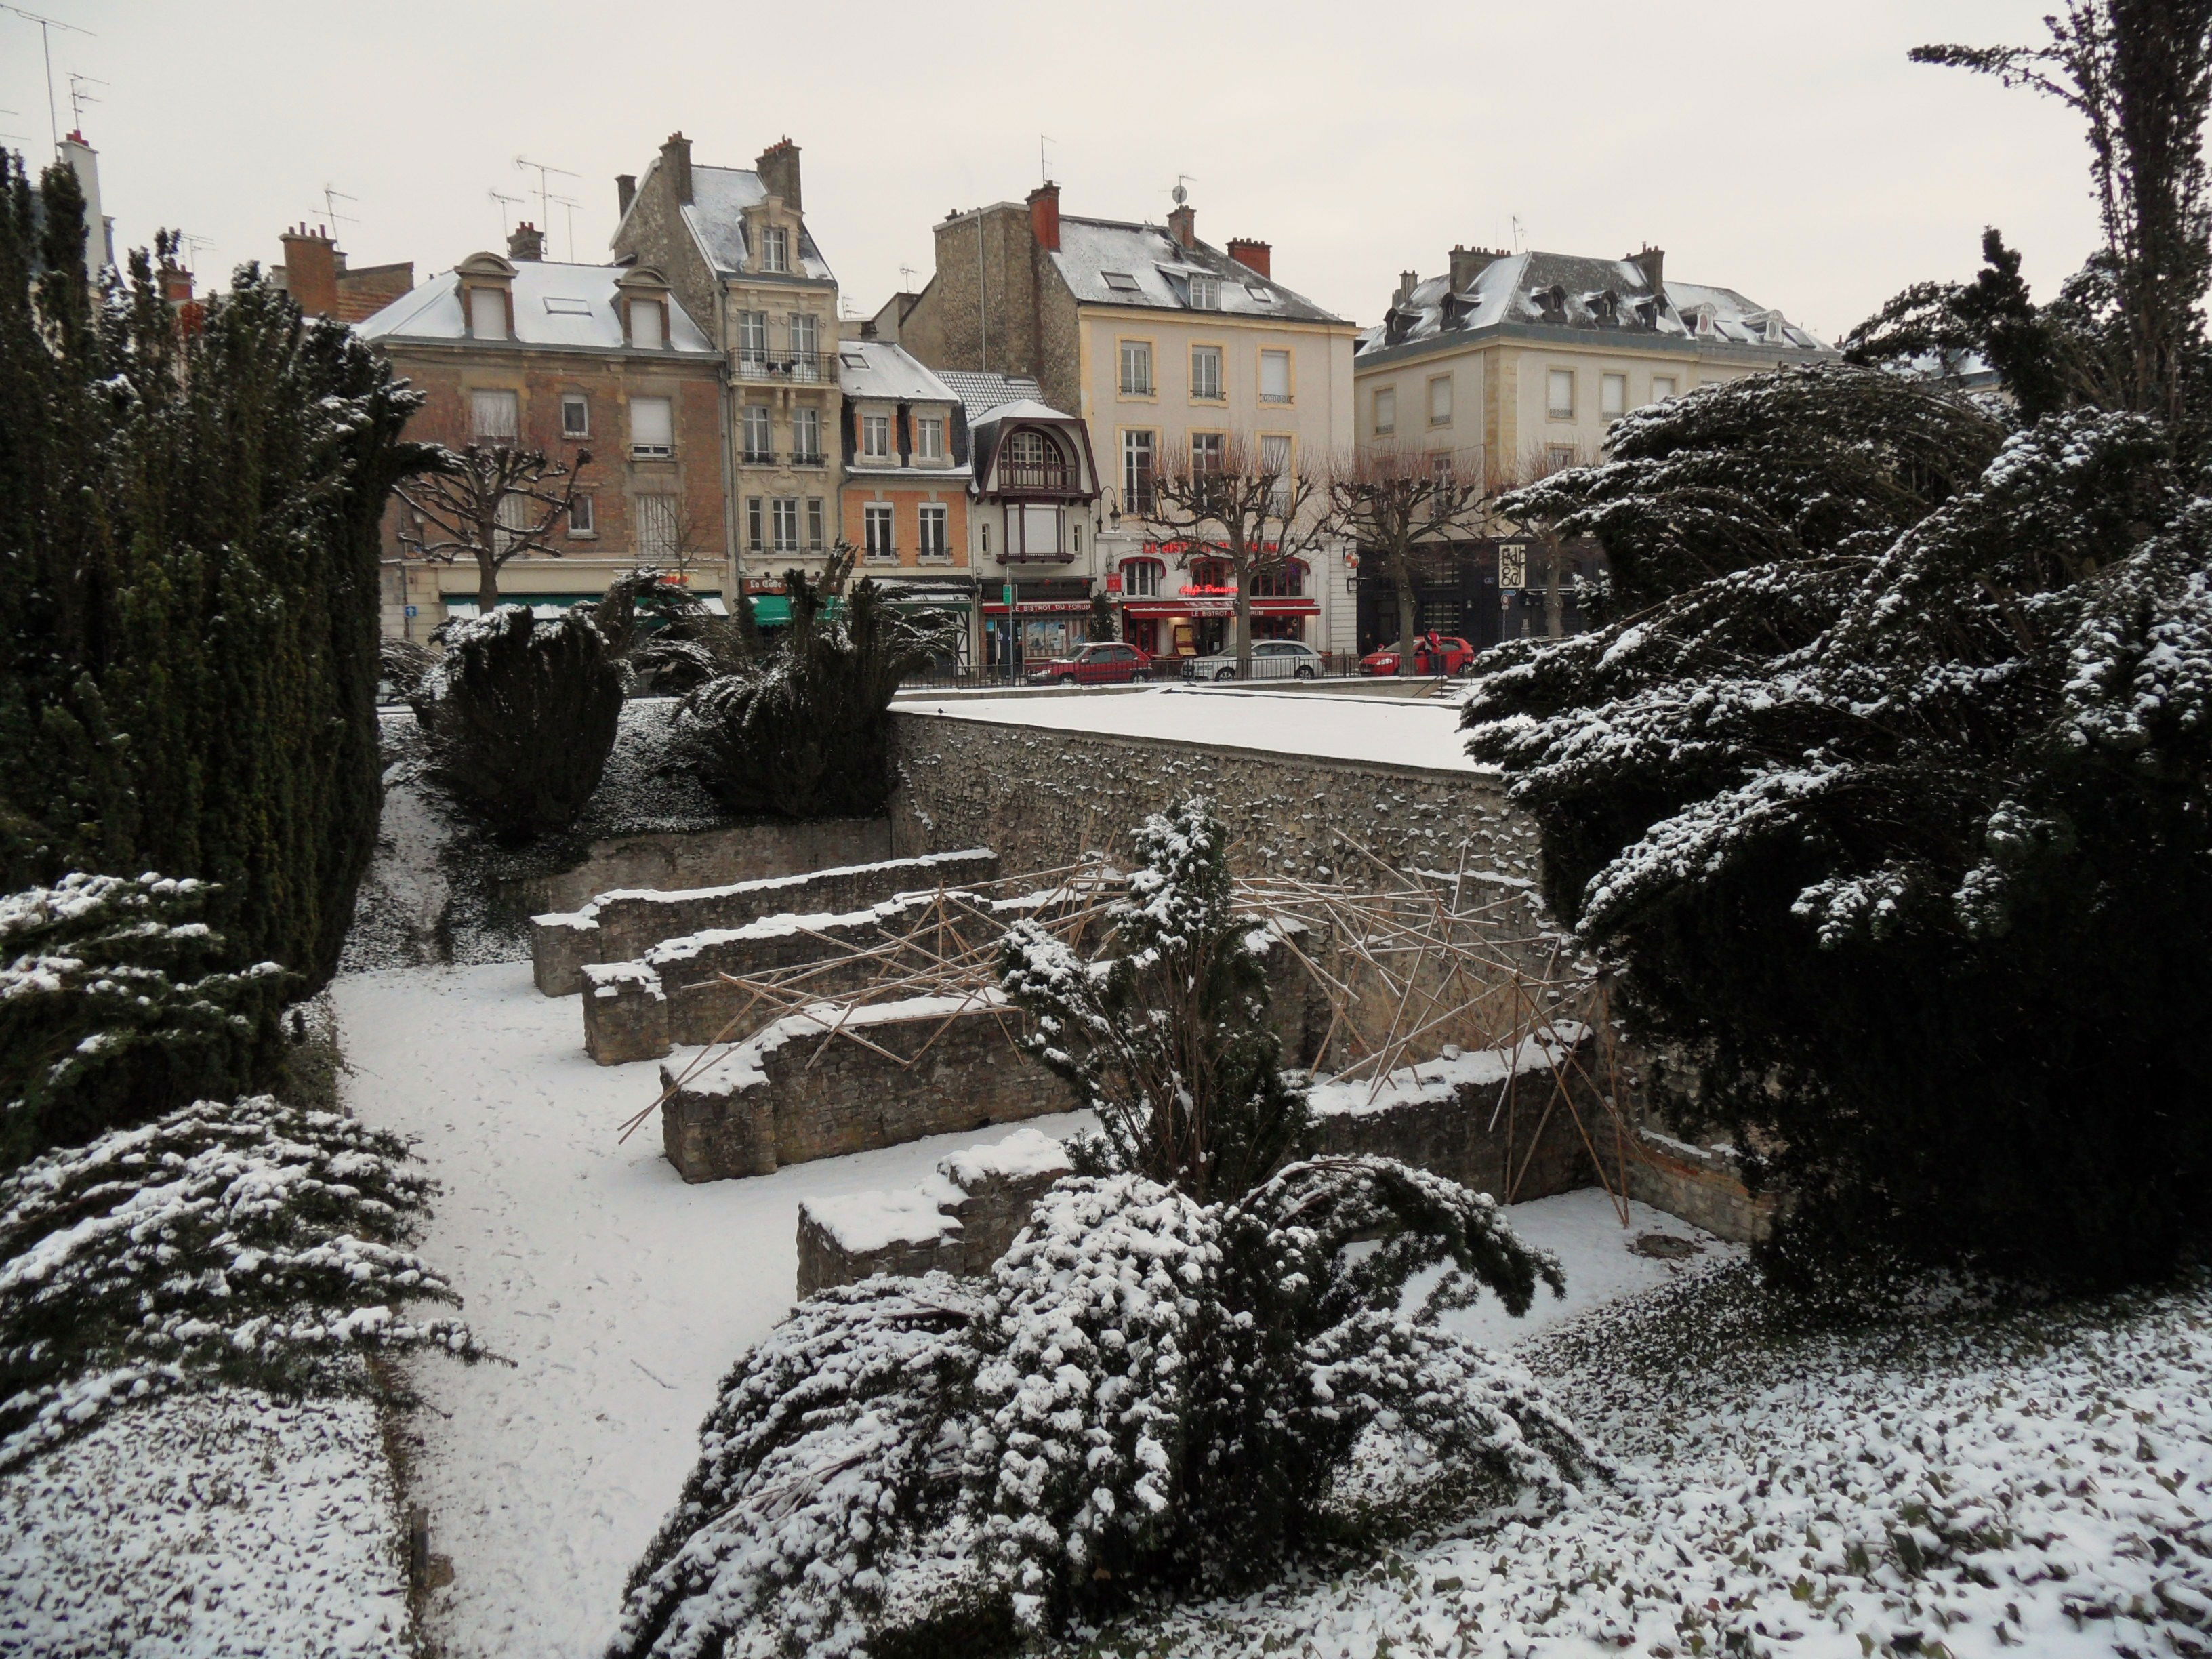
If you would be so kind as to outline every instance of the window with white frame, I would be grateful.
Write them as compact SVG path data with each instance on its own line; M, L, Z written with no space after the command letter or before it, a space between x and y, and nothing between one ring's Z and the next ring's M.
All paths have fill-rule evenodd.
M1222 353L1218 346L1195 345L1191 348L1191 397L1195 400L1218 401L1223 398Z
M1119 355L1120 370L1119 391L1125 396L1152 396L1154 391L1151 343L1145 341L1126 340L1120 343Z
M861 422L861 453L864 459L887 460L890 455L890 417L884 414L863 414Z
M673 456L672 404L667 397L635 397L629 403L631 451L634 459L660 459Z
M665 344L665 313L661 301L632 297L628 303L629 343L634 349L659 349Z
M762 269L769 273L784 273L789 270L789 234L785 227L769 226L763 228L762 240Z
M1428 383L1429 423L1431 427L1449 426L1453 418L1453 380L1448 374L1431 378Z
M1197 433L1191 435L1191 469L1194 476L1217 475L1222 471L1224 451L1224 434L1217 433Z
M1389 435L1395 433L1395 388L1383 387L1374 391L1372 403L1372 430L1377 435Z
M1574 465L1577 460L1577 451L1573 445L1551 445L1547 447L1547 471L1555 471Z
M918 556L925 560L948 560L950 556L949 533L949 507L943 505L923 504L918 509Z
M799 546L799 501L797 498L773 498L772 504L773 547L778 552L796 551Z
M1291 401L1292 391L1291 352L1270 349L1261 352L1260 399L1262 403L1286 404Z
M588 400L583 393L563 394L561 400L562 436L567 439L581 439L588 437L590 433Z
M1431 458L1431 477L1441 486L1448 487L1453 483L1455 469L1453 457L1448 451L1432 454Z
M1263 435L1261 440L1261 464L1264 474L1274 480L1271 489L1270 509L1279 514L1287 511L1291 502L1293 473L1292 442L1289 435Z
M495 533L495 547L499 551L505 554L533 527L533 504L529 498L519 493L510 492L501 495L495 509L497 528Z
M738 350L742 367L757 370L764 367L769 350L768 337L768 313L757 310L742 310L738 313Z
M1677 382L1674 377L1654 375L1651 383L1651 401L1655 403L1663 402L1676 396Z
M1140 515L1151 512L1152 504L1155 449L1155 434L1150 430L1133 430L1123 432L1123 509Z
M945 422L942 416L923 416L915 421L915 452L917 458L923 460L936 461L945 459Z
M1615 419L1626 414L1627 406L1627 376L1624 374L1607 373L1602 375L1601 381L1601 415L1607 419Z
M817 319L811 313L791 313L788 325L791 350L794 362L794 372L810 377L815 371L814 361L818 345Z
M1188 304L1191 308L1200 310L1219 310L1218 283L1212 276L1194 274L1188 280Z
M641 563L662 567L677 564L682 553L678 497L669 494L647 494L634 497L636 528L636 557Z
M572 537L591 537L596 535L594 496L587 493L579 493L570 499L567 516L567 533Z
M519 394L513 391L478 390L471 392L471 429L472 440L479 443L514 445L519 436Z
M767 405L748 404L742 410L742 434L744 459L748 463L762 464L772 462L774 458L770 409Z
M499 288L478 287L469 289L469 318L471 337L482 340L504 340L509 337L507 293Z
M864 507L864 554L868 559L889 561L896 559L894 507L890 504L868 504Z
M746 537L748 550L757 553L764 550L764 501L759 497L747 497L746 501Z
M807 498L806 506L807 526L807 544L810 550L819 551L825 546L825 516L824 501L821 497Z
M1165 568L1161 561L1148 559L1130 559L1121 562L1122 589L1125 596L1153 597L1161 593Z
M1547 373L1547 412L1549 418L1556 420L1572 420L1575 416L1576 376L1572 369L1553 368Z
M800 405L793 409L792 416L793 430L793 446L794 464L819 465L823 459L821 440L821 411L812 406Z

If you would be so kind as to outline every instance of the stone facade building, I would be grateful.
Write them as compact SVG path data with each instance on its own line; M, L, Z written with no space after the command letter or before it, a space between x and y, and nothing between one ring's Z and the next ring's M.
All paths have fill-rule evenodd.
M1003 203L949 216L936 227L936 272L919 296L898 296L875 323L933 369L1024 376L1037 382L1042 404L1080 416L1105 476L1097 513L1062 515L1060 545L995 550L982 568L1017 577L1040 555L1061 567L1055 581L1071 590L1020 602L1065 607L1103 591L1121 612L1123 636L1162 657L1194 656L1222 648L1234 603L1219 583L1146 538L1142 520L1156 474L1174 457L1237 438L1283 454L1294 467L1324 466L1352 448L1353 326L1273 280L1268 244L1238 239L1219 249L1196 238L1194 210L1179 204L1165 226L1062 216L1058 187L1047 183L1022 204ZM1332 544L1315 567L1279 572L1255 612L1255 631L1301 639L1322 649L1348 649L1353 624L1341 545Z
M1833 356L1826 345L1784 316L1729 289L1668 278L1663 251L1650 248L1619 260L1454 247L1444 274L1425 279L1405 271L1382 321L1360 333L1355 356L1358 447L1449 466L1501 486L1601 457L1611 424L1630 410L1721 380ZM1515 536L1509 533L1441 548L1416 581L1418 625L1481 643L1575 628L1574 588L1597 568L1595 546L1556 550ZM1363 649L1395 635L1396 594L1370 562L1358 581Z
M501 571L501 595L549 613L601 595L615 575L641 564L682 571L702 597L719 607L731 591L719 366L714 348L660 275L652 268L544 262L539 233L526 224L511 237L509 257L478 252L374 313L358 329L428 400L410 424L409 437L458 448L472 442L520 445L569 464L588 452L575 512L552 532L559 556L518 556ZM384 627L389 636L422 641L447 616L476 614L478 576L474 563L445 563L407 556L408 508L395 500L386 516Z

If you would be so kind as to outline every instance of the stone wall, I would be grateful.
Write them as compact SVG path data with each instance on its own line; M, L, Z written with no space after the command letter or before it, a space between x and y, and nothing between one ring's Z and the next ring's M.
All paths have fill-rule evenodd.
M595 895L622 889L692 889L792 876L831 867L884 861L896 857L888 819L832 819L814 823L756 822L693 831L642 832L594 842L578 866L520 882L518 895L531 914L580 909Z
M1490 775L1224 749L1146 738L1073 732L892 710L900 781L890 805L896 849L902 855L978 845L995 848L1010 872L1065 867L1087 849L1125 853L1128 832L1145 817L1197 792L1212 798L1230 834L1230 863L1239 874L1281 873L1357 880L1370 866L1346 842L1349 836L1400 868L1481 872L1483 879L1532 884L1539 870L1534 826L1507 806L1499 781Z
M578 911L538 914L530 921L535 983L547 995L570 995L581 989L581 968L587 963L635 960L662 940L715 929L733 928L775 914L855 910L880 902L902 891L994 880L999 873L999 859L991 850L972 848L964 851L815 870L808 873L712 887L664 891L630 889L602 892Z
M1634 1144L1629 1171L1632 1196L1723 1238L1742 1243L1761 1242L1770 1235L1782 1200L1772 1192L1753 1194L1743 1182L1733 1156L1724 1149L1692 1145L1646 1127Z

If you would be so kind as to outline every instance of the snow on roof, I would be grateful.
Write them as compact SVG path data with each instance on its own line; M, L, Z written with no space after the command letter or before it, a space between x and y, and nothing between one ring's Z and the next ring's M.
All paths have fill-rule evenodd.
M1077 417L1054 408L1039 399L1024 398L995 405L986 415L972 420L972 424L978 427L994 424L1009 420L1036 420L1070 421Z
M694 165L691 169L692 201L681 209L684 217L707 259L721 275L736 275L744 271L748 252L744 230L744 211L765 201L768 191L758 173L754 170ZM800 229L796 275L818 280L835 280L808 230Z
M1042 402L1042 389L1034 378L981 372L938 370L938 377L961 399L970 423L980 420L989 411L1009 403L1024 400Z
M1202 241L1186 250L1160 227L1064 216L1060 221L1060 249L1050 255L1079 302L1190 310L1189 278L1194 273L1215 276L1217 305L1207 308L1231 314L1328 322L1344 321L1301 295L1263 276Z
M962 401L956 391L898 344L883 340L854 339L840 343L840 388L849 397L896 401L933 401L949 403Z
M1735 290L1665 279L1656 294L1643 268L1632 259L1606 259L1534 251L1495 258L1456 290L1444 275L1424 280L1391 305L1384 321L1361 332L1358 355L1510 324L1686 342L1701 339L1730 344L1778 345L1795 350L1826 351L1826 343L1771 309L1760 307Z
M526 261L514 262L513 307L517 343L603 349L629 349L617 304L617 280L632 273L634 267ZM435 275L356 325L367 338L458 340L468 337L456 270ZM714 355L714 348L679 303L669 306L669 348L679 354Z

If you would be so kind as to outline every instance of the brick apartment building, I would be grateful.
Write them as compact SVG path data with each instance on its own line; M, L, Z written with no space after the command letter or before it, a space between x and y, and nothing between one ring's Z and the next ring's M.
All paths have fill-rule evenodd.
M310 230L303 222L283 234L284 261L270 268L272 285L289 293L307 315L333 318L349 324L361 324L413 289L415 277L412 260L349 269L346 254L336 246L325 227Z

